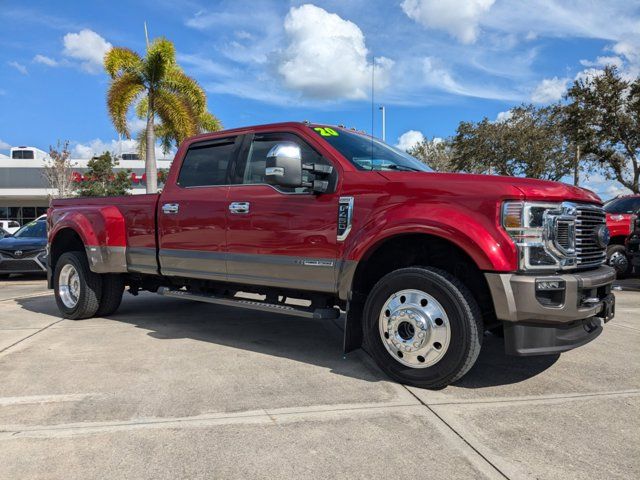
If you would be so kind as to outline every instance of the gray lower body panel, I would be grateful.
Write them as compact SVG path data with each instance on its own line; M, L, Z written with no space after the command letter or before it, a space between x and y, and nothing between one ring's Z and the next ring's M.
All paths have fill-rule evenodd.
M336 293L336 262L332 259L280 255L244 254L193 250L161 249L159 253L161 273L168 276L177 276L260 286L332 293Z

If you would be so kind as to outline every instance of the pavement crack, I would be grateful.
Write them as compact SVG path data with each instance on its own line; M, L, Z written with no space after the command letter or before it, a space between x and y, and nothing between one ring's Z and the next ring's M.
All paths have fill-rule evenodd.
M485 464L501 477L505 479L510 480L508 476L496 465L481 452L438 413L427 404L408 388L403 386L407 392L413 396L416 400L432 414L450 431L483 460Z
M36 335L56 324L63 321L65 319L60 319L56 321L49 324L44 327L41 328L29 335L19 340L8 346L1 349L0 350L0 354L4 353L5 352L11 348Z

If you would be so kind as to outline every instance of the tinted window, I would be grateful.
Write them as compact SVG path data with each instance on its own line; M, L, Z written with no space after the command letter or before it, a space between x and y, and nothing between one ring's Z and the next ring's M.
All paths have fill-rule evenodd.
M404 152L388 145L372 137L344 130L340 128L324 127L312 127L312 130L358 168L362 170L432 171L428 166Z
M235 139L230 139L211 144L205 144L201 146L195 145L191 146L187 152L183 161L178 180L179 185L185 187L201 186L222 185L227 184L227 169L235 150Z
M250 184L265 184L265 172L267 155L272 148L280 143L284 142L297 144L301 150L302 162L306 164L316 163L317 164L331 164L305 142L295 135L286 133L270 133L268 134L256 134L249 148L246 163L240 162L234 178L235 183ZM277 187L281 190L291 192L304 192L305 188L291 188ZM312 174L308 172L303 172L304 181L310 181Z
M34 159L34 152L31 150L14 150L16 151L12 151L12 158L15 159Z
M46 238L47 234L45 221L34 221L24 226L14 234L14 237L27 238L35 237L36 238Z
M604 208L607 213L616 214L625 214L636 213L640 208L640 197L625 197L612 201L606 204Z

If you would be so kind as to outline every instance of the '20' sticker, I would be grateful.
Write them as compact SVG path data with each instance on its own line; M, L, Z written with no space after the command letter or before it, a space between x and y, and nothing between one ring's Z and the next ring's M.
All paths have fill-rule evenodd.
M337 136L339 135L337 131L329 127L316 127L313 129L321 135L326 137L329 136Z

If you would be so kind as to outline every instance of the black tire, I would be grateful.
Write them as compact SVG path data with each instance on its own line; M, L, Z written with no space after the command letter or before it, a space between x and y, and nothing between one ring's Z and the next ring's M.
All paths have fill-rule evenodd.
M86 256L84 252L72 251L61 255L56 264L53 281L55 298L58 307L64 317L70 319L83 319L93 317L99 308L99 302L102 292L102 279L100 275L95 273L90 270ZM79 293L76 304L72 306L66 306L60 295L59 283L62 269L68 264L72 265L77 273L79 280Z
M440 389L458 380L473 366L480 352L483 331L480 310L473 296L466 286L450 274L442 270L428 267L412 267L397 270L385 275L372 289L365 303L363 322L365 348L384 372L393 379L401 383L422 388ZM402 364L386 348L381 337L379 327L379 317L385 303L392 295L406 289L417 289L434 297L441 305L448 316L451 333L448 349L437 363L425 368L415 368Z
M624 278L624 276L629 274L631 270L631 265L624 246L622 245L615 244L613 245L609 245L607 249L607 264L616 270L617 278Z
M102 274L102 293L100 299L100 304L95 316L99 317L104 316L108 316L116 312L121 303L125 286L122 276L117 274Z

